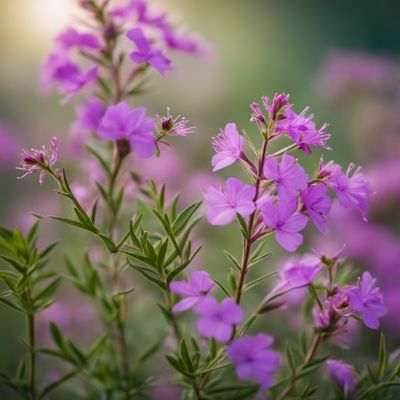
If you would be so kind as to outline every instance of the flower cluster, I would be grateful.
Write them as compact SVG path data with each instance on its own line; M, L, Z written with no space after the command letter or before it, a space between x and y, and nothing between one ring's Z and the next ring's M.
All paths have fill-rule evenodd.
M243 217L251 216L252 226L257 235L274 232L277 242L287 251L295 251L303 242L302 231L307 224L308 216L320 231L324 231L327 218L331 209L332 201L328 194L328 189L332 190L343 207L354 205L359 208L364 215L367 209L367 201L371 192L358 167L351 177L352 164L345 175L339 166L331 162L326 165L321 164L316 176L310 177L294 157L287 153L291 150L299 149L310 155L312 147L328 148L327 141L330 135L325 132L326 124L317 130L312 114L306 117L307 109L297 116L289 102L289 95L277 94L271 102L267 97L262 98L267 117L261 112L260 106L255 102L251 106L253 113L251 118L257 125L264 138L264 147L261 158L253 163L244 150L245 138L239 134L235 123L227 124L224 130L214 139L213 144L216 153L212 160L213 171L224 168L240 160L252 178L252 185L247 185L236 179L231 178L227 179L226 189L222 188L209 187L204 197L208 207L208 221L214 225L224 225L230 223L238 213ZM271 155L265 154L269 143L284 136L288 136L294 143L283 154Z

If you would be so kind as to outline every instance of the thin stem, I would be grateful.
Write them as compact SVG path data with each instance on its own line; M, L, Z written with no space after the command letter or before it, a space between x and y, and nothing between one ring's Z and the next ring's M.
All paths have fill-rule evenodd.
M36 343L35 332L35 316L33 312L30 312L27 316L28 332L29 354L29 377L28 388L29 400L36 400L37 396L36 395L36 351L35 347Z
M303 363L297 368L293 371L289 379L289 383L283 391L277 398L277 400L283 400L287 398L295 387L297 379L299 378L299 374L304 370L312 360L316 353L318 349L318 347L321 342L323 338L322 334L318 333L313 336L310 346L305 356Z
M255 223L255 218L257 210L255 210L251 215L247 227L248 236L244 240L244 247L242 259L241 268L239 275L237 288L236 295L235 299L237 304L240 304L242 294L249 263L249 261L252 245L254 242L252 240L252 233ZM268 138L264 139L264 140L258 166L257 177L255 188L256 188L254 199L253 199L255 203L258 199L263 173L265 159L265 155L267 150L268 142Z

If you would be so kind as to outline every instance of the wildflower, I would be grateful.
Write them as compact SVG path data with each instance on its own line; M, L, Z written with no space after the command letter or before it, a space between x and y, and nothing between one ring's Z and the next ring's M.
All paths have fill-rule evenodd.
M279 197L280 199L284 198L289 199L297 196L297 191L306 189L308 180L308 176L302 167L297 163L295 158L285 153L282 157L280 162L275 157L266 157L264 167L264 174L265 178L269 179L276 183Z
M203 271L196 271L191 274L191 281L187 282L183 281L178 281L170 283L170 288L172 292L178 295L187 297L174 305L172 311L176 313L184 311L200 303L205 297L208 293L215 285L207 272Z
M212 186L209 186L204 196L205 201L209 207L207 212L208 222L212 225L225 225L231 223L237 213L246 218L255 211L254 199L256 191L255 187L243 183L239 180L235 178L229 178L226 182L226 188L224 191L222 188L218 189Z
M225 298L219 306L215 297L206 297L196 306L196 312L199 317L197 324L198 331L205 337L214 337L219 342L227 342L232 336L234 326L239 324L243 321L244 315L243 311L239 305L234 302L231 298Z
M174 118L174 116L170 114L170 110L168 106L167 111L167 115L162 117L158 116L160 128L160 135L181 136L186 136L194 132L195 126L188 127L189 120L184 117L178 116Z
M213 140L213 146L216 153L213 157L211 162L213 167L214 172L221 169L231 165L235 162L239 160L243 151L244 147L244 139L238 132L237 127L235 123L228 123L225 127Z
M253 379L259 383L264 390L268 388L273 384L272 375L278 370L280 358L278 353L274 352L269 348L273 342L273 338L265 334L261 333L254 336L249 336L247 335L239 339L236 339L227 346L227 354L232 361L236 368L236 372L240 380L246 380Z
M312 254L305 254L301 259L293 258L287 261L282 268L280 275L281 279L277 286L274 288L273 292L277 292L300 288L310 285L321 270L322 266L320 259Z
M76 124L77 128L84 131L96 132L98 128L102 118L104 115L106 108L105 104L101 101L94 97L88 97L82 105L78 106L77 110L78 118Z
M59 152L58 141L56 137L55 137L50 141L50 145L47 149L44 145L41 150L39 150L32 148L31 151L23 150L22 155L23 155L23 159L17 169L25 172L19 179L23 178L27 175L35 173L40 171L39 178L39 183L44 184L46 172L52 169L56 162L58 158Z
M357 382L353 366L350 365L340 360L328 359L327 364L328 372L331 378L345 393L349 393L353 392L357 385Z
M297 212L297 199L287 200L281 200L278 204L274 204L274 198L268 198L260 206L264 222L266 226L276 230L275 237L277 241L282 247L288 251L294 251L303 243L303 236L299 233L307 224L307 217L302 214Z
M280 119L284 119L286 117L282 113L289 104L289 95L288 95L284 93L276 93L271 104L269 98L265 96L263 97L262 98L262 102L265 109L270 115L272 120L275 121Z
M320 129L317 129L314 121L313 120L313 114L307 116L308 108L304 109L298 116L291 108L287 108L284 113L285 118L278 123L277 132L287 132L300 149L304 151L308 155L312 153L311 146L319 147L327 149L330 149L327 143L331 135L325 132L328 124L324 124Z
M379 288L375 286L377 280L373 278L369 272L364 272L358 282L357 287L352 287L348 288L348 296L350 304L350 309L361 314L361 317L366 326L372 329L377 329L379 326L379 319L387 313L387 308L385 304Z
M192 35L190 36L185 28L181 28L179 31L175 32L167 27L163 29L163 37L165 42L169 49L177 51L181 51L187 53L194 54L207 53L207 47L203 45L199 37Z
M155 125L153 119L146 117L146 108L140 107L132 110L126 102L122 102L108 107L99 125L98 132L99 137L104 140L113 140L120 144L126 143L129 146L142 158L147 158L153 155L155 148L155 138L152 132Z
M325 231L326 224L326 220L331 208L332 204L332 200L327 194L328 187L324 184L318 184L307 187L301 194L301 198L304 205L310 217L316 226L321 232Z
M127 31L127 36L130 40L134 42L138 50L133 52L129 55L133 61L140 64L145 63L149 64L161 74L163 74L171 68L171 60L164 56L163 52L160 49L153 47L145 36L141 28L135 28Z
M338 288L334 288L334 294L323 301L323 306L322 310L318 307L314 307L313 314L315 322L318 327L331 333L336 332L337 334L339 330L345 326L347 322L347 318L351 315L351 310L348 309L349 304L348 297L346 293Z
M64 49L68 49L76 46L79 50L92 49L97 49L101 48L101 44L98 38L94 35L90 33L83 33L79 32L73 28L68 28L58 35L56 39L56 44L60 46L60 47Z
M340 205L346 208L350 207L352 203L360 210L363 216L365 216L368 206L368 199L372 193L367 182L361 172L361 167L356 168L352 176L350 174L355 166L352 162L348 168L345 175L339 167L334 174L331 186L339 201Z

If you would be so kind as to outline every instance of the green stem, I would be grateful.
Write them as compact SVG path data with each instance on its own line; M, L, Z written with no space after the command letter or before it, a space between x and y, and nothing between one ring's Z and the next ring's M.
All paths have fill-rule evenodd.
M297 381L301 372L305 369L312 360L316 353L319 345L323 338L322 334L318 333L313 336L310 346L305 356L303 363L293 371L289 379L289 383L283 391L277 398L277 400L283 400L287 398L291 393L295 387Z
M36 351L35 344L36 346L35 329L35 314L30 312L27 316L28 332L29 354L29 373L28 392L29 400L36 400L37 397L36 392Z

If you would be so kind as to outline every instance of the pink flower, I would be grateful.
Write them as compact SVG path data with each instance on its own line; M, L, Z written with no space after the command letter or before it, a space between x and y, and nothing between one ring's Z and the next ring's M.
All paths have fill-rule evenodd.
M219 170L231 165L235 162L239 160L243 151L244 145L244 138L241 136L239 134L235 123L228 123L225 127L213 140L213 146L216 153L212 159L213 172Z
M265 334L261 333L255 336L249 336L247 335L239 339L236 339L227 346L227 352L229 357L232 361L236 368L236 372L240 380L246 380L253 379L258 382L263 390L269 388L272 384L272 375L278 370L280 358L279 354L269 349L273 342L273 338Z
M383 301L383 297L378 287L376 287L376 279L373 278L369 272L364 272L358 282L357 287L350 287L348 293L350 308L354 311L361 313L361 316L366 326L372 329L377 329L379 326L379 319L387 313L387 308Z
M79 32L73 28L68 28L58 35L56 39L56 44L60 46L65 49L70 49L68 48L76 47L80 50L91 49L97 49L101 48L101 43L97 37L90 33L83 33Z
M356 168L352 176L349 175L355 166L352 162L348 168L345 175L340 168L336 169L336 173L334 174L331 186L333 190L338 198L340 205L346 208L350 207L352 203L360 210L363 216L365 216L368 206L368 199L372 193L367 182L361 172L361 167Z
M302 192L301 197L303 203L308 213L315 225L321 232L325 232L326 220L328 215L330 211L332 204L332 200L327 194L328 187L324 184L316 184L308 187Z
M145 116L147 110L143 107L131 109L126 102L122 102L108 107L101 121L98 132L99 137L104 140L114 140L118 142L122 140L127 140L129 144L138 155L143 158L147 158L152 156L156 147L155 142L155 138L152 132L155 126L154 120Z
M299 233L307 224L307 217L297 211L297 199L289 200L281 200L278 204L274 204L274 198L269 198L260 206L265 225L276 230L275 237L277 241L282 247L288 251L295 251L303 243L303 236Z
M287 132L289 135L299 147L302 150L307 154L311 154L312 152L310 146L321 147L321 148L330 149L327 143L331 135L325 132L328 124L324 124L320 129L317 129L314 121L313 120L313 114L307 116L308 108L304 109L298 116L291 108L287 108L284 114L285 118L278 123L277 132Z
M101 101L94 97L88 97L85 102L77 107L77 111L78 117L75 127L86 132L96 132L103 116L105 112L106 108L105 104Z
M313 254L305 254L301 259L293 258L285 263L280 273L281 280L273 290L274 293L288 290L300 288L310 285L321 270L322 268L321 260Z
M255 211L254 199L256 191L255 187L243 183L239 180L235 178L229 178L226 182L226 190L216 188L212 186L208 187L207 191L204 196L205 201L209 207L207 212L208 222L212 225L226 225L233 221L237 213L244 217L247 217Z
M164 73L171 68L171 60L165 57L161 49L153 47L145 36L141 28L135 28L127 31L127 37L134 42L137 48L137 51L135 51L130 54L130 58L135 62L140 64L147 63L157 70L160 74L164 74Z
M227 342L232 336L234 326L239 324L243 321L244 315L243 311L239 305L234 302L231 298L225 298L219 306L215 297L206 297L196 306L196 312L200 318L197 322L197 330L204 336L209 338L214 337L219 342Z
M175 117L170 113L170 110L168 106L167 111L167 115L162 117L158 116L161 134L172 136L186 136L193 133L195 126L188 126L189 120L179 115Z
M357 382L353 366L350 365L340 360L329 359L326 364L328 369L328 372L332 380L347 394L353 392L357 385Z
M187 297L174 305L172 311L176 313L180 312L185 311L194 306L199 304L205 297L208 293L215 285L207 272L203 271L196 271L191 274L191 281L187 282L183 281L178 281L170 283L170 288L172 292L176 294L182 296Z
M58 158L59 152L58 141L56 137L55 137L50 141L50 145L47 149L44 145L41 150L39 150L32 148L31 151L23 150L22 154L23 156L23 161L21 161L20 165L17 169L25 172L19 179L23 178L27 175L35 173L40 171L39 178L39 183L42 184L44 183L46 172L55 165Z
M270 115L272 120L276 121L280 117L281 117L280 113L284 110L285 107L289 106L289 95L288 95L284 93L276 93L271 104L269 98L265 96L263 97L262 98L262 102L265 109Z
M284 154L281 159L280 164L276 158L272 157L268 157L265 159L264 170L264 177L275 182L277 186L279 197L289 199L297 196L298 191L306 189L308 180L308 176L302 167L297 163L295 158L287 154Z
M182 28L176 32L172 31L169 27L163 28L163 37L166 44L171 50L180 51L192 54L206 54L210 52L209 46L205 45L200 38L195 35L189 35L186 29Z

